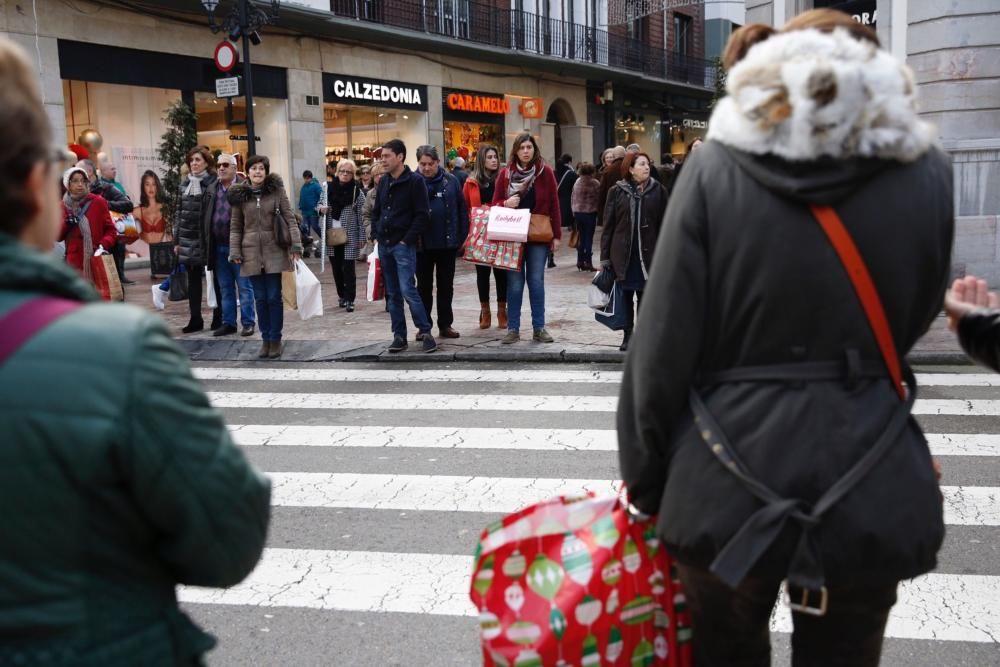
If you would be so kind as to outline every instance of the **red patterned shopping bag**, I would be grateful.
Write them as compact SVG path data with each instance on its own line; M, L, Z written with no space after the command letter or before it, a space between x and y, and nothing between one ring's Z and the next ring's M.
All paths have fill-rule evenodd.
M465 245L463 259L472 263L500 268L507 270L520 270L523 262L523 243L512 241L506 241L488 240L487 235L487 228L490 206L481 206L470 211L470 230Z
M600 498L591 495L580 497L561 497L529 507L487 527L477 547L470 596L480 612L480 629L484 663L488 667L559 667L578 666L689 667L691 663L691 630L685 600L671 560L655 534L655 520L636 520L619 497Z

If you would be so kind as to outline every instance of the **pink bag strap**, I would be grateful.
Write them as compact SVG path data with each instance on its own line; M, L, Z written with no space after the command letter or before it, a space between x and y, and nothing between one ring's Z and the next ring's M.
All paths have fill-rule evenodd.
M80 302L54 297L40 297L30 299L10 311L0 319L0 367L38 332L57 320L83 306Z

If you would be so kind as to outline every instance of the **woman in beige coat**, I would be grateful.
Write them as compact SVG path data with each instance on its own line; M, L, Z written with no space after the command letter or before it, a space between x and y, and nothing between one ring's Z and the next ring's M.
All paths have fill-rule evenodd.
M229 191L228 198L232 208L230 240L230 261L241 264L241 275L250 279L253 286L258 322L264 343L257 358L278 358L281 354L281 339L283 324L283 308L281 284L281 272L293 270L293 261L299 259L302 253L301 236L281 178L269 172L269 159L265 156L252 156L247 161L248 181L234 185ZM285 225L291 243L288 248L280 247L276 239L276 225Z

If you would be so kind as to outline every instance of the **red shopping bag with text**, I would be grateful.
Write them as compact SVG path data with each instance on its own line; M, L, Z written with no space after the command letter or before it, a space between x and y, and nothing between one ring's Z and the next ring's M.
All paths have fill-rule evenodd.
M581 497L562 497L531 506L491 525L482 533L475 557L470 597L478 609L484 662L487 667L538 667L580 665L691 667L690 619L686 609L686 602L670 558L655 534L655 519L637 520L618 497L597 498L593 494Z

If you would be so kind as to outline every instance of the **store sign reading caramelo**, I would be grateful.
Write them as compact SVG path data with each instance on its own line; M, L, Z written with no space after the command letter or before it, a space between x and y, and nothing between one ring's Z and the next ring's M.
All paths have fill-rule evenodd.
M454 93L447 94L446 103L449 110L458 111L495 114L509 114L511 107L509 100L504 97L499 97Z

